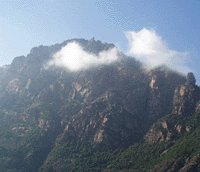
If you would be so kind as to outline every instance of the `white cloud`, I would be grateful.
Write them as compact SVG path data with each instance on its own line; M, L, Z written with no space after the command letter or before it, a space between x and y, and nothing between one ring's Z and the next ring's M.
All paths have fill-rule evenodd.
M98 56L95 55L87 52L83 50L83 48L77 43L75 42L71 42L73 43L69 43L58 52L53 55L51 60L47 63L45 67L47 68L51 66L63 67L72 71L76 71L80 70L85 69L96 66L100 64L109 64L118 60L118 49L116 48L109 49L108 51L104 51L100 52Z
M148 66L153 67L164 64L170 67L183 73L187 73L187 72L191 71L185 64L187 60L188 52L178 52L174 50L170 50L168 47L167 43L163 40L161 36L158 35L155 31L156 30L151 30L144 28L143 29L137 32L133 31L125 32L126 36L129 41L129 50L126 54L132 55L136 58L137 58L146 63Z

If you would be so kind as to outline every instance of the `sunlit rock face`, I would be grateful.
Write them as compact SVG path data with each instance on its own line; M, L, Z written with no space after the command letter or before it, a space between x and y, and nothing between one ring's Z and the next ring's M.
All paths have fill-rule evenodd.
M199 99L200 93L199 87L195 85L195 83L196 81L194 76L193 73L188 73L187 78L187 79L184 85L181 85L176 88L173 103L174 108L172 113L180 115L187 116L193 113L195 109L196 104Z
M176 137L176 136L185 132L189 132L191 130L191 126L182 124L177 120L182 120L186 117L188 117L194 114L195 113L199 113L200 106L199 105L200 95L200 91L199 87L195 84L196 80L193 74L194 73L189 72L187 76L185 84L178 85L176 89L175 89L173 101L173 107L171 113L172 114L159 122L154 124L144 138L146 142L151 143L153 143L161 141L166 141L171 140ZM175 134L173 133L172 135L172 131L176 133ZM167 125L162 125L165 124Z
M177 85L181 84L185 82L185 78L180 76L179 74L175 73L169 69L165 66L162 66L155 69L151 70L148 74L151 80L149 86L148 98L147 109L150 118L155 119L161 118L171 112L173 105L174 90L176 89Z
M155 121L166 115L172 110L174 91L178 85L185 82L185 78L182 76L166 68L158 68L151 71L147 74L143 73L140 74L136 73L130 77L126 78L128 71L126 68L118 67L117 69L113 69L116 78L118 78L119 82L112 77L112 82L108 81L109 85L116 89L109 89L101 95L101 98L96 99L93 103L80 111L78 116L71 121L66 127L62 137L57 138L57 145L62 144L72 138L77 138L81 140L94 142L97 143L106 142L117 147L123 143L127 146L134 142L142 141L143 137L153 123ZM73 99L80 98L81 100L81 90L86 87L81 84L75 83L74 87L76 91L74 92ZM172 137L170 133L165 137L161 131L158 137L151 140L154 142L168 140ZM92 90L96 89L96 84L91 81L89 89L91 94L84 101L88 101L90 96L94 94ZM111 73L109 69L104 70L106 71L101 71L103 75L98 76L100 82L103 78L106 83L104 73ZM160 125L166 129L167 129L169 124L165 121ZM103 89L106 85L102 85L99 89ZM99 86L104 83L97 82ZM112 83L116 83L113 86ZM98 89L96 93L99 93Z

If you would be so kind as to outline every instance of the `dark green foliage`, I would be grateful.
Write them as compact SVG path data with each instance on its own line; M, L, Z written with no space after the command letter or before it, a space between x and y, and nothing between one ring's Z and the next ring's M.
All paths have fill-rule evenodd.
M136 143L126 149L121 148L113 149L109 148L108 151L105 151L107 147L105 143L100 146L97 144L92 144L88 142L76 141L69 141L62 145L54 147L48 157L46 161L42 167L43 171L49 171L49 172L53 169L59 171L65 170L70 171L95 171L114 170L112 171L121 170L126 170L143 171L147 171L152 168L157 164L161 163L164 160L168 160L180 157L185 158L192 157L198 153L200 153L200 130L198 127L194 132L183 135L178 139L174 142L163 142L151 144L143 143Z
M200 152L200 129L198 128L197 127L196 131L190 134L185 134L185 136L180 137L180 139L176 141L175 145L167 152L163 158L168 159L175 157L188 157L192 158L195 155Z
M53 141L50 135L49 135L43 131L38 128L36 128L36 129L30 132L26 133L20 142L19 146L17 148L10 152L11 153L7 156L11 159L9 160L11 161L7 162L7 168L12 169L16 169L18 170L25 169L28 171L37 171L40 166L42 165L46 158L48 154L48 153L52 148ZM45 145L44 143L47 139L48 141Z
M0 147L0 157L6 156L8 154L8 150L6 148L2 147Z
M154 165L159 161L160 156L162 152L172 146L173 144L169 142L167 144L166 142L155 144L137 143L133 145L126 149L120 148L114 149L109 149L109 151L102 150L102 146L100 151L98 145L92 144L88 142L74 141L69 141L62 145L53 148L47 159L47 160L44 164L41 169L43 171L50 171L53 169L57 171L67 170L68 171L101 171L108 168L109 169L119 170L126 169L139 169L141 168L148 169Z
M99 151L97 147L95 147L95 144L92 144L88 142L76 141L68 141L68 142L62 145L53 148L42 168L40 169L43 171L50 171L50 169L54 169L57 171L67 170L68 171L99 171L107 167L109 164L114 158L114 154L118 153L118 150L115 150L115 152L109 151L107 152L103 151ZM64 164L60 165L60 161L62 164L64 160Z

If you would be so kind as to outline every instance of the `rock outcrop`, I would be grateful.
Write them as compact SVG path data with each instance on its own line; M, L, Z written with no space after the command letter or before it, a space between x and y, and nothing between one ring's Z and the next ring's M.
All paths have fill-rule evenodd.
M131 143L140 139L141 135L144 135L143 130L138 130L141 126L141 120L138 116L134 116L129 112L122 108L112 107L115 106L106 101L101 102L95 102L90 106L80 112L80 117L75 118L66 126L63 134L57 140L57 144L61 144L64 143L72 138L75 138L84 141L89 141L97 143L106 142L113 146L117 147L122 144L130 145Z
M194 73L188 73L186 82L182 85L180 85L175 89L173 101L173 109L171 113L163 119L153 125L149 131L145 136L144 138L146 142L150 143L154 143L162 141L168 141L178 137L176 136L185 132L189 132L191 129L190 125L181 124L180 121L187 117L191 116L192 115L199 110L198 109L197 103L200 98L200 91L199 87L195 85L196 80L193 74Z
M151 119L156 120L154 119L159 119L164 116L170 113L173 107L173 103L174 91L179 84L183 84L186 81L184 77L179 77L181 76L173 71L172 71L165 66L162 66L155 69L151 70L148 74L151 79L149 86L150 86L148 98L147 109L148 115Z
M63 143L72 138L77 138L81 140L88 140L92 142L107 142L111 145L120 145L125 142L127 146L134 142L141 142L143 137L153 123L171 111L173 106L173 99L174 91L178 84L185 82L185 78L173 72L165 67L161 67L150 71L147 76L144 74L135 74L132 80L126 78L126 74L123 78L119 79L122 82L127 84L124 86L112 78L112 83L107 82L111 87L114 82L117 87L113 90L108 90L103 94L101 98L96 100L90 105L80 111L78 116L73 119L66 127L62 135L58 137L57 142L58 145ZM81 97L80 92L86 87L79 84L74 84L75 89L73 97ZM160 132L160 138L156 139L161 141L166 139L170 140L171 134L169 133L164 136ZM85 101L92 95L95 88L91 83L90 88L90 93ZM120 74L118 69L115 73L116 78L121 78ZM161 126L167 126L164 128L168 128L168 125L165 121ZM125 68L123 73L128 73ZM155 134L156 130L151 132Z
M172 113L183 116L189 116L189 115L194 113L195 107L197 102L200 98L200 92L199 87L195 85L195 83L196 81L194 76L193 73L188 73L187 78L187 80L185 84L183 85L181 85L176 88L173 103L173 111Z

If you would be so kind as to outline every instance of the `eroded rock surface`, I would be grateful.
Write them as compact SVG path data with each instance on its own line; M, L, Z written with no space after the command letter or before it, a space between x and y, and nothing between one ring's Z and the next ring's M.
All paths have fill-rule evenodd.
M146 142L151 143L153 143L161 141L167 141L171 140L177 136L179 134L181 134L185 132L189 132L191 129L191 127L183 124L179 123L179 121L184 119L184 118L194 114L194 112L199 112L199 106L198 102L200 98L200 91L199 87L195 85L196 80L193 74L194 73L188 73L187 78L185 84L179 85L175 90L173 101L173 109L170 115L164 119L154 124L144 138Z

